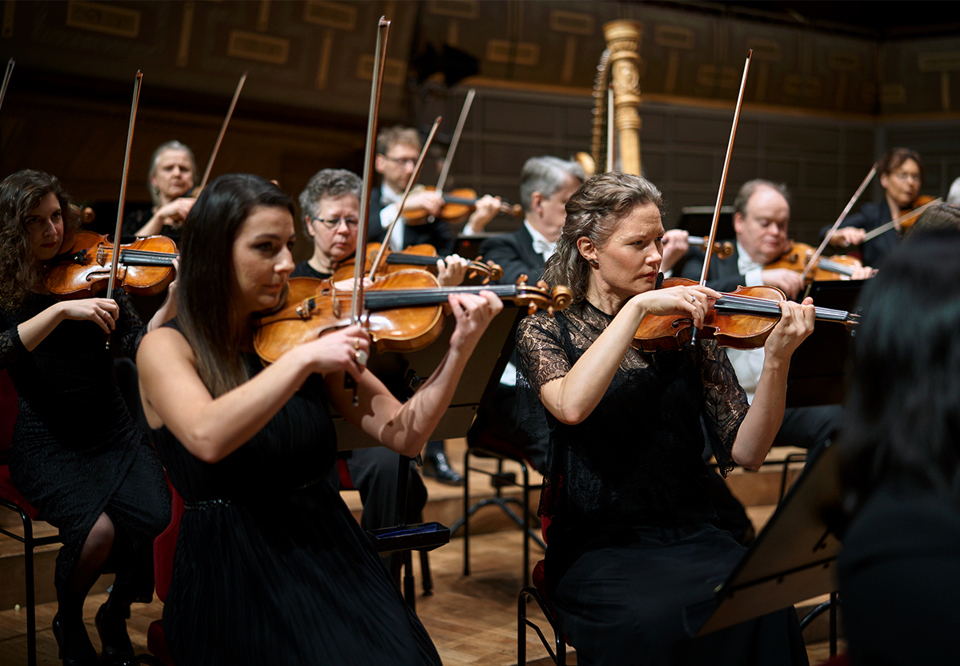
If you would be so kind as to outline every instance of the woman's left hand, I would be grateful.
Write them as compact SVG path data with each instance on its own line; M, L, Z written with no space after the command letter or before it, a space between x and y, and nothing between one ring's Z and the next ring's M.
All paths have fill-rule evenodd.
M470 353L494 316L502 310L503 304L499 297L491 291L483 290L477 295L465 293L456 293L448 295L448 303L456 322L456 327L450 339L449 348Z
M179 258L173 258L172 262L175 278L167 287L167 293L163 303L148 323L147 330L150 331L159 327L176 316L177 310L177 301L176 294L178 286L177 279L179 268Z
M463 281L465 277L468 264L467 260L455 254L437 260L438 278L439 284L444 287L459 286Z
M764 346L765 353L769 356L788 360L796 349L814 330L815 316L815 310L812 298L808 297L800 304L788 301L781 301L780 305L782 314L781 318L768 337Z

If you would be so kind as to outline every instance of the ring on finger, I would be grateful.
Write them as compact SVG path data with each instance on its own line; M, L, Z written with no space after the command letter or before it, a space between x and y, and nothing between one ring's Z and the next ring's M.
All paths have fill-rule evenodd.
M355 361L358 365L365 366L368 360L368 355L366 351L361 350L357 350L354 354Z

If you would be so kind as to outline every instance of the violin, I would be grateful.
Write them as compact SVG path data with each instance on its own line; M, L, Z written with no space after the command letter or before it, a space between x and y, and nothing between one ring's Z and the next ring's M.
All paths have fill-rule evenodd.
M476 202L479 198L475 190L468 188L459 188L443 194L444 204L436 218L452 222L458 221L466 217L474 211ZM401 212L406 224L414 226L428 222L430 215L424 208L406 208ZM500 202L500 213L515 218L523 217L522 207L518 204L510 204L506 202ZM432 187L425 187L422 191L437 191Z
M901 211L901 214L908 213L916 213L905 217L901 217L898 225L901 231L905 231L911 228L922 212L920 208L935 201L934 197L927 195L920 195L913 201L907 210Z
M844 255L836 255L828 257L820 256L816 259L813 268L809 267L815 251L812 246L802 243L792 241L789 250L779 258L767 264L763 269L767 270L784 268L801 273L806 272L805 281L808 285L811 281L828 280L851 280L856 268L862 268L862 263L856 257Z
M450 293L473 293L490 290L502 299L526 305L532 312L540 308L552 313L566 308L572 300L572 292L564 287L556 287L551 291L546 284L528 285L523 275L515 285L468 286L441 288L433 275L421 270L407 270L384 276L366 288L365 309L360 321L377 350L412 351L428 346L439 336L444 324L443 307ZM271 364L288 350L312 340L324 333L351 325L351 291L337 291L333 281L299 277L288 280L286 298L279 310L262 316L257 323L254 344L258 357Z
M70 248L53 259L43 281L45 287L53 294L69 299L90 297L105 288L111 276L115 251L114 246L105 236L81 229L77 234ZM120 246L117 270L117 278L129 293L145 296L161 293L174 279L173 259L179 257L175 241L165 236L152 236L139 239L132 243Z
M434 274L438 273L436 264L439 257L434 247L427 244L408 246L402 253L393 252L386 255L381 274L388 274L415 267L429 270ZM491 261L485 263L479 260L471 260L468 264L468 278L482 276L484 285L491 280L496 281L504 274L501 267ZM355 259L351 258L343 262L337 269L332 277L333 281L341 281L353 277L354 271ZM364 270L365 274L369 274L374 260L381 247L380 243L369 243L367 247L366 263Z
M777 288L768 286L745 287L741 286L731 293L724 293L708 312L702 328L697 330L697 337L715 339L723 347L738 349L753 349L761 347L781 317L780 302L786 300L785 294ZM679 349L693 337L693 320L672 315L647 315L641 322L634 337L633 346L640 351L649 352ZM819 307L815 307L816 320L843 323L849 330L858 323L858 315L844 311ZM683 278L668 278L663 281L663 287L697 285L696 281Z

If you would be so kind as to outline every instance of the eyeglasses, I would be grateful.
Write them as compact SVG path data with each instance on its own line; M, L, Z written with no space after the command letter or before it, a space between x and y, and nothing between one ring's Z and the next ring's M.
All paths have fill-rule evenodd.
M917 173L912 173L900 171L891 174L893 177L902 182L906 182L910 180L917 182L921 182L921 176Z
M384 159L385 159L394 163L401 167L415 166L416 162L416 158L396 158L385 155L383 155Z
M354 229L358 228L359 220L352 218L320 219L322 218L313 217L311 220L322 224L327 228L331 230L338 228L342 222L350 229Z

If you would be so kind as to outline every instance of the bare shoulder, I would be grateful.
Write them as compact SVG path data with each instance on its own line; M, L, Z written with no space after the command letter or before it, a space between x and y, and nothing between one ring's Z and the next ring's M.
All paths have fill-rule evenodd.
M146 334L141 342L137 354L137 366L152 365L162 366L168 364L174 359L185 359L192 362L194 355L189 343L181 332L171 327L162 326Z

